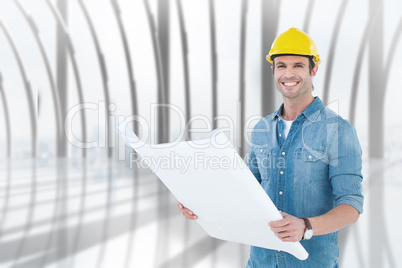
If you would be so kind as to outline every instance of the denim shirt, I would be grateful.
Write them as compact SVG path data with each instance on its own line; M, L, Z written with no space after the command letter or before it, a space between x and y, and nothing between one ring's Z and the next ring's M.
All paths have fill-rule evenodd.
M361 148L354 127L331 110L325 107L318 96L314 101L301 113L294 120L286 140L284 138L284 123L280 116L282 111L283 105L274 113L264 118L257 123L252 132L248 166L279 211L285 212L296 217L303 218L318 216L326 213L340 204L348 204L355 208L361 214L363 206L361 167L362 169ZM338 231L326 235L314 236L309 240L300 241L309 254L308 259L303 261L299 260L292 255L285 252L266 249L252 246L247 267L305 267L312 268L337 267L339 255L338 240Z

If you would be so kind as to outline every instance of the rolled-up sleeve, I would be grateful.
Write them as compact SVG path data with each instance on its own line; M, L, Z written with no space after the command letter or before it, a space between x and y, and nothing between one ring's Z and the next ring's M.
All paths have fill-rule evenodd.
M362 152L358 138L354 127L345 121L339 123L331 139L331 144L329 150L329 177L333 189L333 193L335 197L335 206L342 204L347 204L353 207L361 214L363 211L363 206L364 198L362 194L362 183L363 177L361 172L362 168Z

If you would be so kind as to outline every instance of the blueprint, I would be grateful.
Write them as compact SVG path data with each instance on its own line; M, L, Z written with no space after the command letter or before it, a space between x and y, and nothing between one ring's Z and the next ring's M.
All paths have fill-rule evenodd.
M285 251L302 260L307 259L308 253L299 242L283 242L275 236L268 226L268 222L282 219L281 215L275 206L223 132L218 129L212 131L208 139L159 144L151 144L141 141L125 123L118 124L118 130L128 145L132 147L140 156L143 162L147 164L177 199L181 203L195 213L198 217L197 221L206 232L212 237L228 241L246 244L269 249Z

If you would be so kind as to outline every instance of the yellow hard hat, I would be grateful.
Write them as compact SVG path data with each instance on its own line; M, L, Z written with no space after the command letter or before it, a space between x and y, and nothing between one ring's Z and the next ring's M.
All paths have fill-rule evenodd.
M317 53L317 48L314 42L310 36L306 33L296 28L290 28L288 31L284 32L278 36L274 41L270 51L266 58L270 63L274 63L273 62L272 56L285 54L289 55L293 55L312 56L316 66L317 65L320 64L320 57Z

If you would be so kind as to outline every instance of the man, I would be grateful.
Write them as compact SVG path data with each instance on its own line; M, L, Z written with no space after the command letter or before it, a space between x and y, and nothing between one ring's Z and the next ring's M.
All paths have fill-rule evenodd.
M312 79L316 75L320 61L314 41L305 33L295 28L291 28L276 38L266 59L273 64L272 68L277 89L283 95L283 104L276 112L259 121L254 128L251 138L251 143L248 166L285 219L268 223L269 227L280 240L287 242L300 241L309 254L308 260L301 261L287 253L252 246L247 267L338 267L339 250L338 245L338 230L357 221L363 209L361 162L361 149L354 127L323 105L320 99L312 96ZM197 219L195 214L178 203L179 208L187 219Z

